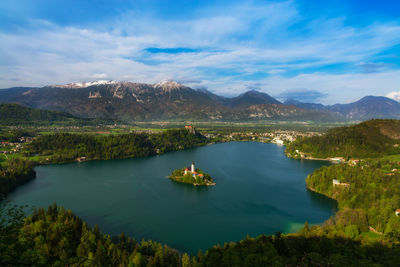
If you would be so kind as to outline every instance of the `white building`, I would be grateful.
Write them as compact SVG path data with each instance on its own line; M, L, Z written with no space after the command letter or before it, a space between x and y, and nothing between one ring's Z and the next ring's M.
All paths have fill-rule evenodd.
M344 161L344 158L342 157L333 157L335 158L330 158L331 161L337 163L339 163Z
M350 184L348 183L343 183L336 179L333 179L332 182L333 186L339 186L350 187Z
M195 171L195 165L194 160L191 165L191 172L194 173Z

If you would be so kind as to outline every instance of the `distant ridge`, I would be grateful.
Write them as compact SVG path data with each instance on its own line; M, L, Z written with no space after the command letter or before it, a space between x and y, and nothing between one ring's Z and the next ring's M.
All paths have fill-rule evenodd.
M348 120L358 120L381 119L400 119L400 103L392 99L386 97L380 96L366 96L361 99L355 102L347 104L337 104L329 106L325 106L321 104L309 103L302 103L302 102L290 99L283 102L286 104L290 104L296 106L300 108L316 110L322 110L334 112L342 115Z
M304 103L293 99L289 99L284 102L285 105L292 105L296 106L300 108L310 109L317 110L327 110L327 107L321 104L315 103Z
M238 96L233 98L227 99L226 104L227 104L232 107L248 107L252 105L259 104L283 104L277 100L269 95L265 93L259 92L255 90L251 90L244 93Z

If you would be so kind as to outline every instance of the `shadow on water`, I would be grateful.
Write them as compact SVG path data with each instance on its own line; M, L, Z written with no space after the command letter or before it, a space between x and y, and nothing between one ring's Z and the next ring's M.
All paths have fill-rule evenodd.
M313 206L317 207L322 210L330 210L332 213L332 217L338 210L337 205L337 201L326 196L315 192L311 190L307 189L307 191L306 189L307 195L311 202Z

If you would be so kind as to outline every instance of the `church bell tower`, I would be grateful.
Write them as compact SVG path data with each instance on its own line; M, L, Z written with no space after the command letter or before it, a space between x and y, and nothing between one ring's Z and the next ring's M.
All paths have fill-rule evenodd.
M191 171L192 173L195 172L195 165L194 160L191 165Z

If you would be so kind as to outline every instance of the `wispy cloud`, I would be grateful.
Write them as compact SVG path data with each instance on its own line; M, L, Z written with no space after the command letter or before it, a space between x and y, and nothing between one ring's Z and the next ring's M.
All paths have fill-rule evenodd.
M363 72L368 74L369 73L379 72L384 70L390 68L391 64L392 66L393 64L384 63L380 62L376 63L365 63L363 62L359 64L359 66L362 70Z
M172 48L161 48L152 47L144 49L146 52L155 53L165 53L169 54L186 53L191 53L198 52L202 51L200 49L186 48L182 47Z
M270 89L269 90L272 95L279 95L280 93L288 88L295 88L301 85L301 86L310 90L317 90L327 95L325 97L320 99L322 104L348 103L357 100L366 95L374 95L383 96L397 89L400 82L400 70L392 70L392 71L372 73L370 74L359 73L343 74L325 74L321 73L303 74L292 77L272 77L266 80Z
M41 85L98 79L129 80L152 83L162 79L173 79L182 81L191 86L210 88L214 92L229 95L239 94L248 89L255 89L279 96L283 91L294 94L296 88L307 88L310 99L320 99L327 102L352 100L367 93L378 95L386 94L396 89L394 85L399 82L399 65L382 61L375 62L374 57L400 44L400 22L376 22L361 26L349 25L345 16L335 17L309 16L300 12L299 5L296 1L268 2L244 2L224 7L206 5L198 8L194 17L164 18L150 13L128 10L115 17L89 25L61 26L51 21L40 19L30 19L30 26L22 26L14 31L0 31L0 88L21 85ZM322 93L313 96L312 92Z

